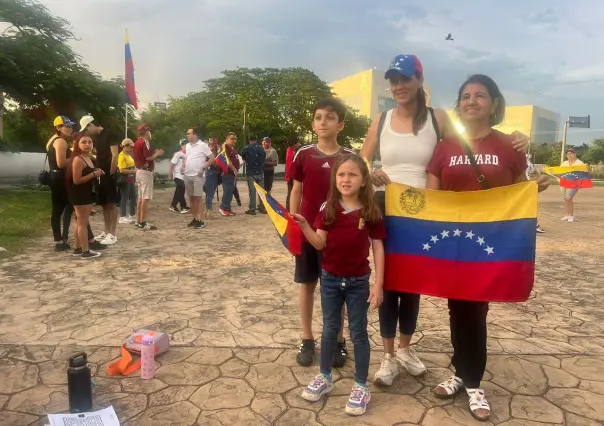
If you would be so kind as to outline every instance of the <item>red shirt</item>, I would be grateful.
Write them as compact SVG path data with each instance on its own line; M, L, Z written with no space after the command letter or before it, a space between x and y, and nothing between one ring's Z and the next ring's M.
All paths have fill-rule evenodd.
M133 158L135 163L135 168L152 171L154 170L155 162L154 160L147 161L146 159L152 156L152 154L144 139L139 137L134 144Z
M341 277L360 277L371 273L369 260L370 240L383 240L386 236L386 230L382 219L374 223L365 222L362 218L362 210L345 210L344 206L340 205L336 221L328 227L323 224L323 209L319 212L314 223L315 228L327 231L326 245L322 252L322 268L331 274Z
M490 188L514 184L520 175L524 175L527 165L525 153L516 151L512 145L513 138L494 129L488 136L474 146L473 150L479 173L485 176L485 180ZM481 185L477 180L477 174L466 155L461 141L455 137L441 141L437 144L430 162L427 167L427 172L439 178L441 182L441 189L451 191L474 191L483 189Z
M225 152L228 157L230 162L237 171L240 167L240 162L237 153L236 149L227 143L225 146ZM232 170L230 169L229 168L228 174L234 174Z
M297 181L302 182L302 199L299 213L306 218L309 223L314 223L320 208L327 198L331 181L331 176L332 168L340 155L355 153L351 150L342 146L339 152L333 155L327 155L318 150L317 145L308 145L299 149L295 155L291 167L291 177Z
M285 181L289 182L292 178L291 173L292 175L291 166L292 164L294 159L295 153L295 151L293 147L289 147L286 153L285 174Z

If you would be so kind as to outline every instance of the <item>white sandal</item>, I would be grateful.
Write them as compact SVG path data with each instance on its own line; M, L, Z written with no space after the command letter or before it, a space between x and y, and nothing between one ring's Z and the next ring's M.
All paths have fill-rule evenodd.
M484 390L478 388L474 389L465 389L469 397L469 408L472 415L476 420L484 422L488 421L490 416L490 412L490 407L485 397ZM485 410L489 412L489 414L485 417L481 417L476 414L476 411L480 409Z
M433 392L437 397L442 398L448 398L452 397L460 391L464 386L462 379L456 376L451 376L445 381L436 386L433 390ZM445 390L447 394L443 394L435 391L437 388L441 388Z

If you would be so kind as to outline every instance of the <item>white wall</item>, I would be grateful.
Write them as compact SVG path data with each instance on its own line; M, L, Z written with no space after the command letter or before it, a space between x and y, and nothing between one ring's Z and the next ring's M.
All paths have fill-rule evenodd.
M0 152L0 184L13 184L18 183L23 178L27 176L37 177L45 161L45 154L41 153L20 153ZM162 175L168 175L169 171L169 163L168 159L164 159L156 164L156 171ZM285 167L281 164L276 167L277 173L283 173Z

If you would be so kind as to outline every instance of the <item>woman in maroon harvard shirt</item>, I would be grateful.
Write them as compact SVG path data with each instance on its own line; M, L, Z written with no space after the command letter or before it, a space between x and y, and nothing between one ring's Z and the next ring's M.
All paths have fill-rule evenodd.
M527 165L525 154L514 150L511 141L511 137L491 128L501 123L505 114L505 101L496 83L486 75L473 75L459 88L456 110L465 129L465 141L475 156L476 168L467 160L463 141L457 138L452 138L444 140L436 146L433 156L427 168L427 188L454 191L473 191L509 185L527 180L525 172ZM481 302L458 300L449 300L451 340L454 351L452 361L457 374L437 386L433 391L438 397L451 397L464 387L469 397L469 407L472 414L477 420L486 421L490 415L490 408L480 384L485 371L487 355L487 324L488 302ZM547 178L538 179L539 191L546 189L548 185Z

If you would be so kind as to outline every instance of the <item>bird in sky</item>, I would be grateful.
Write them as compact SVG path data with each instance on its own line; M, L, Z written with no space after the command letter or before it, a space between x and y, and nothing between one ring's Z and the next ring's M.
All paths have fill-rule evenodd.
M452 39L452 35L450 32L445 39L445 40L450 41L454 41L453 37Z

